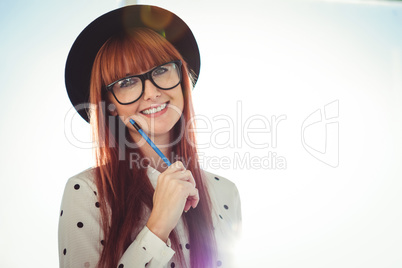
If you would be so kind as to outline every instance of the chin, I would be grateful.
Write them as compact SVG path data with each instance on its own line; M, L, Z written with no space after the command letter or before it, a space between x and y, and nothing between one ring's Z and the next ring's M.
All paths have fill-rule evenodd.
M143 130L149 135L158 136L160 136L165 135L169 133L173 128L173 126L169 128L170 127L165 127L157 126L159 127L154 127L154 129L150 129L148 128Z

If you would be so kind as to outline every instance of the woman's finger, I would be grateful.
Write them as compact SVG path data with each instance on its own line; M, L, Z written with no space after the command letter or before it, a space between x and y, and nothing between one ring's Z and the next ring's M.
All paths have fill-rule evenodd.
M167 168L166 171L170 172L168 173L175 172L185 170L187 169L185 168L183 163L180 161L176 161Z
M184 211L187 212L190 208L191 207L196 208L197 204L198 206L199 198L199 193L197 188L192 188L191 190L190 188L189 194L186 201L184 208Z
M195 186L196 188L196 183L192 174L191 171L187 170L182 170L184 171L179 171L173 174L174 173L172 173L167 176L173 177L174 175L174 178L186 181L192 184L194 188Z

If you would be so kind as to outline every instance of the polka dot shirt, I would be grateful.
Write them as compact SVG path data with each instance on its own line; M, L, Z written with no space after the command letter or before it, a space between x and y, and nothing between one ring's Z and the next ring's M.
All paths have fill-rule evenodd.
M94 183L93 170L89 169L69 179L66 185L61 205L58 236L59 246L59 257L60 267L69 267L73 268L80 267L96 267L104 244L104 238L100 223L100 208L102 204L98 200L96 187ZM213 206L212 216L217 247L217 254L216 267L234 267L233 259L233 251L241 230L241 208L239 195L235 184L224 178L208 172L204 172ZM147 267L151 268L162 267L179 267L174 251L170 246L170 240L166 244L149 230L145 225L151 211L146 210L141 226L133 231L131 244L123 254L116 268L132 268ZM181 218L175 229L180 238L180 247L188 267L190 267L190 254L191 246L189 242L188 233ZM147 174L154 188L156 187L159 172L151 167L148 167Z

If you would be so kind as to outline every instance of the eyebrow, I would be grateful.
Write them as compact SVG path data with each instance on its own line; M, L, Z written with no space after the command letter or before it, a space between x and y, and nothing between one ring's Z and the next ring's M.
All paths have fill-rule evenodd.
M131 76L135 76L144 74L151 71L152 70L156 68L166 64L166 63L162 64L161 64L153 67L147 70L140 73L134 74L130 73L126 73L126 75L122 78L121 79Z

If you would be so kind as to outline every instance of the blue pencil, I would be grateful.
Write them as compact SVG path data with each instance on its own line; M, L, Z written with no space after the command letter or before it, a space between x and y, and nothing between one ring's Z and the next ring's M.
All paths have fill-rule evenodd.
M129 122L135 127L135 128L142 136L148 143L153 149L161 158L169 167L171 164L170 162L165 156L159 149L145 133L141 128L134 120L130 118Z

